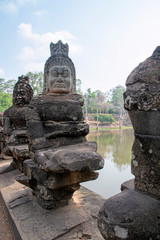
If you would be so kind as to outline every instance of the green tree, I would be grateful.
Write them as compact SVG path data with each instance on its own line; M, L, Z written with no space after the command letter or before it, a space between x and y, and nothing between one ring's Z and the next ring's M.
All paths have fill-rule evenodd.
M125 112L123 105L123 94L125 90L125 88L123 86L119 85L117 86L111 90L112 94L110 95L112 95L111 102L113 105L115 110L114 112L119 114L119 115L120 129L122 126L123 113Z
M120 113L120 112L123 107L123 94L125 90L125 88L123 86L119 85L117 86L111 90L111 94L112 92L111 97L112 95L111 99L111 103L112 102L114 106L116 111L118 112L116 113Z
M3 92L4 92L4 88L5 80L6 79L0 78L0 93Z
M28 72L26 75L28 76L30 80L30 84L33 90L34 94L34 95L38 95L38 94L42 93L43 85L43 76L44 78L43 72L37 72L31 73L33 72Z
M94 92L96 96L96 102L97 112L100 112L101 113L104 107L105 103L105 94L99 90L97 90Z
M88 113L90 113L94 112L94 108L96 113L96 107L95 100L96 96L94 92L91 91L91 88L88 89L87 90L87 91L84 95L85 103L85 107L86 121L87 119Z
M101 121L99 122L103 124L104 123L110 124L114 122L115 121L112 115L104 114L98 114L98 120ZM94 115L94 120L97 120L97 115Z
M16 82L17 81L13 79L11 80L5 81L5 79L1 78L0 79L0 92L7 93L11 95L12 95L14 86Z
M77 93L82 95L83 94L82 91L81 87L82 83L82 82L80 79L76 79L76 85Z
M10 94L6 93L0 92L0 112L3 112L8 108L12 106L12 98Z
M9 94L12 95L13 94L13 90L16 83L16 80L12 79L10 80L8 80L5 84L4 88L4 92Z

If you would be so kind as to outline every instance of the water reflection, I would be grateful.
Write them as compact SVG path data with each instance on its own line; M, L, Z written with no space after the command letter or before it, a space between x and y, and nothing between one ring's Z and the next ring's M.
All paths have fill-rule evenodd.
M132 129L127 129L121 130L117 129L115 130L111 130L95 133L90 133L87 138L88 141L96 141L98 146L98 151L105 160L105 165L104 169L99 172L100 174L98 179L94 181L82 184L85 186L103 196L107 198L119 192L120 192L120 187L121 183L129 179L133 178L130 167L131 157L131 150L134 138Z

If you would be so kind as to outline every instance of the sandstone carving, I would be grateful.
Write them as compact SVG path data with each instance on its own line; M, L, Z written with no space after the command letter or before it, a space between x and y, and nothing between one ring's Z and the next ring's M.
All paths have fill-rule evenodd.
M31 187L37 196L38 202L42 207L48 209L55 208L68 204L71 199L73 194L80 186L80 182L92 180L96 179L99 175L94 171L103 168L104 160L96 151L97 151L96 143L87 141L85 136L89 133L89 126L84 121L82 110L83 103L84 101L82 96L76 93L76 83L75 68L73 62L68 56L68 44L64 44L60 41L56 44L51 43L50 47L51 51L51 55L45 64L44 71L44 83L43 94L37 96L32 100L28 106L26 118L27 135L29 139L29 148L31 159L24 162L24 171L25 175L17 179L18 181Z
M33 96L33 91L30 85L29 84L29 78L26 76L21 75L23 76L19 77L17 82L15 85L13 92L13 106L8 109L4 112L3 119L3 136L4 142L3 146L2 153L13 157L13 160L16 165L17 168L21 171L23 171L23 162L24 160L29 158L28 145L28 138L26 132L26 122L27 106L31 100Z

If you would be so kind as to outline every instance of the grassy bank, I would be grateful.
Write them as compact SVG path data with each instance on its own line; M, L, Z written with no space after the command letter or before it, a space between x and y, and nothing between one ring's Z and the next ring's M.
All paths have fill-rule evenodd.
M109 127L99 127L98 130L100 131L107 130L116 129L120 129L119 127L111 127L107 126ZM90 131L97 131L97 128L95 127L90 127ZM132 127L122 127L121 129L128 129L132 129Z

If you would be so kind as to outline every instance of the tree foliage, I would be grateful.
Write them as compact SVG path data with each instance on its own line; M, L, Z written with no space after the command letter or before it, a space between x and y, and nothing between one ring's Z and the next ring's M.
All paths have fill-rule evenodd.
M17 81L13 79L11 80L5 81L5 79L1 78L0 79L0 92L3 93L1 92L6 93L7 93L11 95L12 95L14 86L16 82Z
M120 113L122 111L123 107L123 94L125 90L125 88L123 86L119 85L117 86L111 90L111 94L112 98L111 97L111 102L113 105L116 113Z
M98 90L97 90L93 92L92 93L91 88L87 89L87 90L84 94L85 104L85 108L88 114L89 113L97 113L97 112L101 114L104 113L104 114L111 113L119 113L121 108L123 108L123 93L125 89L121 86L117 86L116 88L109 91L110 92L103 93L102 91Z
M114 122L115 121L112 115L104 114L98 114L98 119L100 122L100 123L104 124L102 123L106 123L110 124ZM94 115L94 119L96 122L97 118L97 115Z
M88 88L86 93L84 94L85 104L85 108L87 113L95 112L93 113L97 112L93 110L95 109L96 111L96 105L95 101L96 97L95 93L91 91L91 88Z
M6 93L0 92L0 112L4 112L5 110L11 106L12 106L12 98L10 94L8 93Z
M30 80L30 84L33 90L34 95L37 95L42 93L43 85L43 80L44 76L43 72L37 72L31 73L33 72L28 72L26 75L28 76Z
M83 94L82 91L81 87L82 85L82 81L80 79L76 79L76 87L77 93L82 95Z
M107 113L107 107L108 105L106 99L106 94L99 90L97 90L94 92L96 96L96 104L97 112L102 113Z

